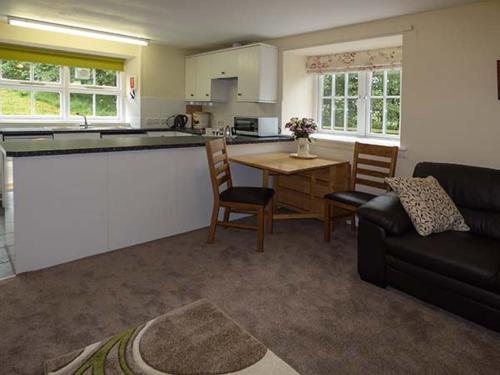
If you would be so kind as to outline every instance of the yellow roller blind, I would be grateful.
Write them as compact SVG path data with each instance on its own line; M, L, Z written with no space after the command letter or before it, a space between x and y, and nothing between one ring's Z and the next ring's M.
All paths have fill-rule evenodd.
M55 50L38 48L0 43L0 59L4 59L52 64L76 67L104 69L109 70L124 71L124 59L100 56L84 54Z

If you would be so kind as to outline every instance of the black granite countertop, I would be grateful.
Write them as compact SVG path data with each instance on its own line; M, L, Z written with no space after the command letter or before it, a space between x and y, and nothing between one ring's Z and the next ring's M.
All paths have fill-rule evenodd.
M85 133L118 134L146 134L147 132L162 131L179 131L188 133L202 135L202 129L194 129L188 128L180 129L176 129L164 127L144 128L133 128L125 126L108 127L104 126L99 126L84 128L76 126L72 127L22 127L0 128L0 134L8 136L52 135L56 133L58 134L65 133Z
M53 155L106 152L126 151L171 148L202 147L207 140L213 139L216 137L207 137L196 135L191 136L155 137L115 138L87 139L56 140L48 139L16 140L7 140L0 143L0 147L7 157L23 157ZM227 145L233 145L259 143L280 142L288 142L294 140L288 136L264 137L265 138L242 136L237 137L227 139Z

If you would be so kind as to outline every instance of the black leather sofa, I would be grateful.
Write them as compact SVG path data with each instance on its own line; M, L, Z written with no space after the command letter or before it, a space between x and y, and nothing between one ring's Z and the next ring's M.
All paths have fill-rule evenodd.
M381 287L391 286L492 329L500 332L500 170L450 164L422 162L418 164L414 171L414 177L425 177L431 175L437 179L453 200L463 215L466 222L471 228L471 232L445 232L422 237L414 229L396 194L391 192L376 198L359 208L358 255L358 271L362 279Z

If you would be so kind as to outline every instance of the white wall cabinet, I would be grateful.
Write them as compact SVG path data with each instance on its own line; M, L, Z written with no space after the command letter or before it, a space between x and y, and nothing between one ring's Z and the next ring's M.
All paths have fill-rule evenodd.
M187 57L185 60L185 100L196 100L196 90L197 68L197 59L194 57Z
M198 55L200 56L187 57L185 69L186 74L185 83L185 100L190 101L211 102L223 101L224 99L221 92L217 89L216 85L212 85L212 69L213 61L211 55Z
M275 103L277 99L278 71L278 51L276 47L263 44L254 44L245 46L186 57L186 93L185 100L190 101L222 101L226 99L217 91L217 80L234 78L238 79L237 101L244 102Z
M234 78L238 77L238 65L239 49L235 49L211 54L211 75L212 79Z

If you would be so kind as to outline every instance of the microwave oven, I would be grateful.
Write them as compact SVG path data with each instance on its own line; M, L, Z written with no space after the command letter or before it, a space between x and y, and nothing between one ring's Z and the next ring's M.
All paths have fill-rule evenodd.
M270 137L279 135L280 131L277 117L234 117L234 130L236 134L240 135L260 137Z

